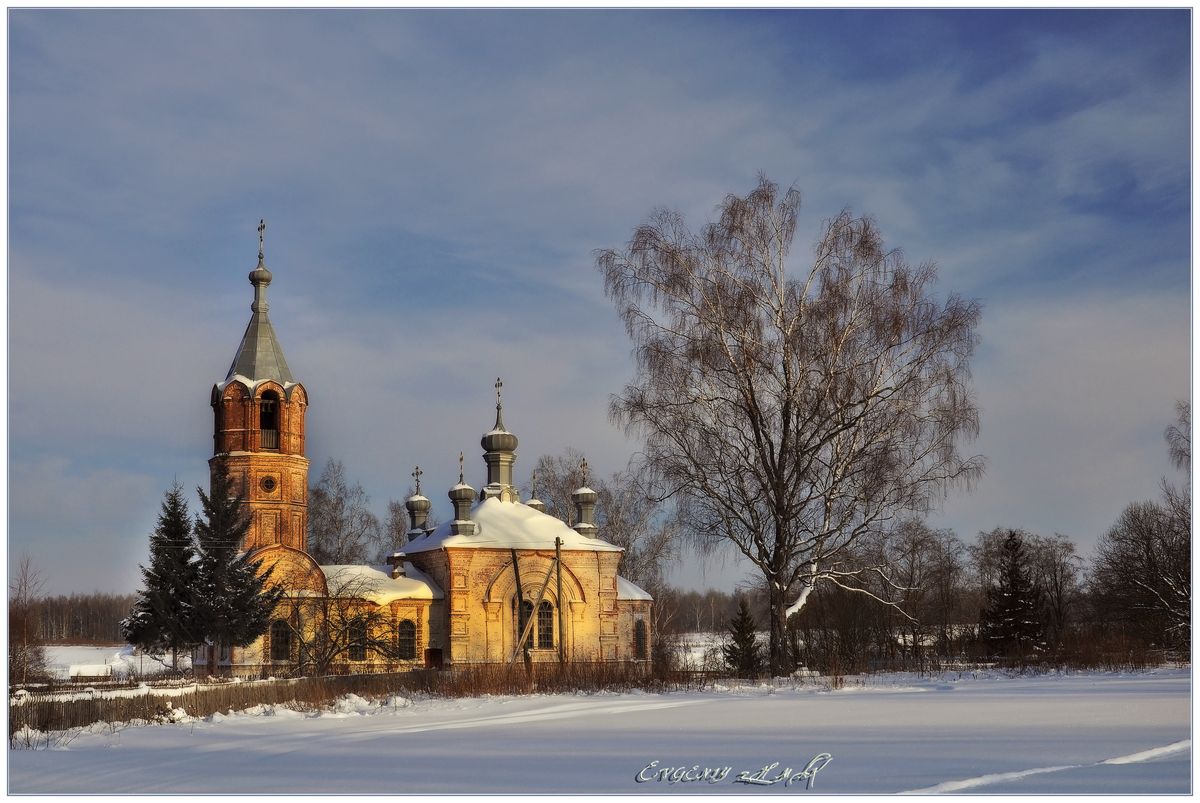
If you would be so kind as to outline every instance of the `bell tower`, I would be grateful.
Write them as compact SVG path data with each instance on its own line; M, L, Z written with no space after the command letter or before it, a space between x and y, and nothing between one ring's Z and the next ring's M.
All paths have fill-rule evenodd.
M277 545L305 551L307 528L308 463L305 453L305 414L308 402L306 389L292 377L268 316L267 289L273 276L265 266L263 248L264 222L260 221L258 265L248 276L254 291L251 317L225 380L213 386L210 400L214 413L214 455L209 461L212 472L223 466L249 507L251 524L242 546L246 551Z

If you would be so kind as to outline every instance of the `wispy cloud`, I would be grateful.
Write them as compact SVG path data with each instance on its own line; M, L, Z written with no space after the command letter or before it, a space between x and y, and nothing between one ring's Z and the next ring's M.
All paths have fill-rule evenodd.
M26 478L48 464L78 478L116 471L152 481L121 530L150 520L172 475L202 468L211 442L207 388L222 378L246 321L257 220L266 216L273 318L292 367L311 390L310 458L340 457L377 502L403 494L413 462L427 467L430 489L450 484L458 449L470 455L490 420L491 381L506 377L506 419L521 437L521 466L569 444L587 451L600 471L616 470L636 447L607 423L607 398L630 377L629 347L593 269L593 249L621 244L655 205L677 208L699 227L725 193L749 190L759 170L804 192L805 208L793 251L795 269L803 270L821 222L845 206L877 217L892 244L941 266L941 289L983 298L985 343L975 366L991 470L976 495L949 500L944 520L966 536L1019 507L1034 521L1085 539L1126 495L1135 499L1162 472L1159 436L1176 397L1187 393L1187 305L1189 250L1189 87L1186 13L894 12L22 11L10 13L10 470ZM12 494L12 548L58 538L29 494ZM1069 503L1048 491L1067 476L1076 484Z

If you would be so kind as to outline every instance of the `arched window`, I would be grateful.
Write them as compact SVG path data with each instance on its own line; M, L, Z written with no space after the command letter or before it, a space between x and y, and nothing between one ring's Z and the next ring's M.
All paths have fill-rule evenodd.
M647 634L645 621L640 619L634 622L634 657L638 660L647 660Z
M291 631L287 622L282 619L276 619L270 627L270 658L273 662L290 660L291 652Z
M553 605L548 601L544 600L538 605L537 622L537 646L542 649L550 649L554 647L554 616Z
M348 631L349 640L348 655L350 661L366 661L367 633L366 621L360 619L356 619L350 623Z
M414 660L416 657L416 625L410 620L403 620L398 624L397 631L397 645L398 657L402 660Z
M516 615L516 598L514 597L512 602L514 625L515 623L514 643L518 643L531 616L533 611L533 605L531 601L527 600L522 600L520 604L520 616ZM526 645L531 648L535 646L535 642L536 632L531 632Z
M265 391L262 396L260 403L260 419L261 447L265 449L279 449L278 431L279 419L279 395L274 391Z

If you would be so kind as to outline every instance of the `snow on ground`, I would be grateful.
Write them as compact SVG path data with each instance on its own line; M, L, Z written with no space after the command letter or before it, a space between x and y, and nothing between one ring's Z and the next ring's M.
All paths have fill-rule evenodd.
M70 667L97 666L110 666L114 678L125 678L132 672L138 677L146 677L162 673L170 668L170 655L158 656L135 654L135 649L130 645L95 646L87 645L54 645L45 647L48 667L52 676L61 680L69 679ZM190 655L180 655L180 668L190 666Z
M812 782L813 793L981 792L986 793L1186 793L1191 789L1190 675L1187 669L1163 669L1146 673L1078 673L1009 677L997 672L947 674L936 680L903 673L848 680L845 688L834 691L815 683L786 688L728 684L703 692L555 695L410 700L398 696L379 705L351 696L315 716L265 705L244 713L163 725L123 728L98 725L51 750L9 750L9 793L699 793L797 792ZM747 779L793 778L791 786L734 782L741 773ZM669 782L674 767L709 780Z

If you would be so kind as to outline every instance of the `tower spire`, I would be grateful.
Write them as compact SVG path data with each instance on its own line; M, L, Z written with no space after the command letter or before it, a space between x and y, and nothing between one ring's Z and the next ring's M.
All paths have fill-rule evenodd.
M248 278L254 289L254 299L251 306L252 316L226 378L228 380L238 375L253 381L272 379L284 384L294 382L267 314L269 308L266 291L272 280L272 275L264 263L264 234L266 226L263 218L257 228L259 243L257 267L249 273Z

